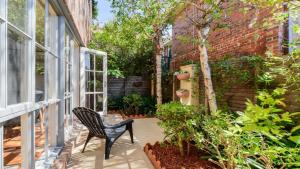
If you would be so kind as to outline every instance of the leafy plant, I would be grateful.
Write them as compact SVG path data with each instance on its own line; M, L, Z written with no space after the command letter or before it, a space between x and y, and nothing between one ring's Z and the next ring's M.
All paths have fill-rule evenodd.
M128 95L124 97L123 98L124 107L125 113L130 115L131 114L138 114L140 109L140 106L142 106L143 102L141 95L137 94L138 93L135 93Z
M155 114L156 110L156 98L154 97L149 96L146 96L142 97L142 104L139 108L140 112L141 113L145 114L149 116L153 116Z
M264 69L264 64L263 66L264 61L262 57L254 55L253 56L249 55L250 56L227 56L220 60L211 63L212 71L212 80L213 80L217 98L219 105L223 109L227 107L226 99L224 101L224 95L228 92L234 87L242 85L247 86L253 86L254 90L259 88L258 79L263 80L262 73ZM222 78L222 84L217 82ZM263 83L261 80L259 83Z
M300 114L298 113L290 113L283 110L282 108L286 106L281 95L285 95L286 89L281 88L277 88L271 93L264 91L259 92L258 97L258 104L255 104L250 101L247 102L247 107L244 113L240 113L240 117L236 119L237 125L238 123L243 131L248 133L250 132L260 137L261 139L261 147L257 153L261 158L256 161L258 161L266 166L286 167L291 168L298 167L300 166L299 159L300 151L299 147L300 139L299 131L300 127L293 119Z
M156 113L157 117L161 120L158 124L163 128L167 139L176 144L179 148L181 155L184 156L185 154L185 148L187 148L187 154L189 154L189 145L193 138L192 135L188 129L188 123L189 123L200 116L200 114L205 112L203 107L202 107L183 105L179 102L170 102L172 103L167 103L159 106ZM186 143L188 147L184 147L184 143Z
M108 109L113 110L122 110L123 108L123 98L121 97L108 97Z

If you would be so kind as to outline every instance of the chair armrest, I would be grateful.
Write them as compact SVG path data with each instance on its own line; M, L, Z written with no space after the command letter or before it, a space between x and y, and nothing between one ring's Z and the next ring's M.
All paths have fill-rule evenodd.
M132 119L128 119L126 120L114 125L105 125L105 128L112 129L120 128L121 127L125 125L128 125L133 123L133 120Z

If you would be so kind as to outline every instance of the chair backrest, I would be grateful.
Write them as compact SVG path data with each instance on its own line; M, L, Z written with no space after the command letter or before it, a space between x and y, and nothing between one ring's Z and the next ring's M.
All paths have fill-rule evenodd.
M82 124L86 126L90 132L96 136L101 137L105 137L106 135L104 130L104 126L102 120L101 121L101 116L96 112L88 108L82 107L78 107L73 109L73 112L82 123Z

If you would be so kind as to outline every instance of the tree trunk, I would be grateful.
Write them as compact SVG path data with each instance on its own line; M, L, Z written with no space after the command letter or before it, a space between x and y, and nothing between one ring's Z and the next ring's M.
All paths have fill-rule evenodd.
M162 74L161 65L161 46L159 42L161 40L157 40L158 42L159 43L155 45L156 47L156 54L155 52L156 58L156 89L157 101L157 105L161 105L162 103L162 93L161 78Z
M207 99L209 107L209 109L211 113L215 113L217 110L217 105L216 98L212 83L210 65L209 67L208 59L208 55L206 45L205 43L208 35L209 29L208 27L204 28L197 28L198 36L200 43L198 44L198 48L200 52L200 60L201 68L203 75L205 88L205 92Z

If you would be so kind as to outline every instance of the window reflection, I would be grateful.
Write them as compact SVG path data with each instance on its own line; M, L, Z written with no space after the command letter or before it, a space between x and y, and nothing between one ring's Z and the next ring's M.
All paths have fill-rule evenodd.
M8 30L8 51L7 72L8 76L7 77L7 87L8 105L16 104L19 103L27 101L26 93L28 88L27 83L27 61L26 52L27 54L26 45L26 40L22 37L16 33L10 30Z
M8 21L11 23L15 26L22 30L22 31L27 32L28 16L28 0L8 0Z
M36 34L36 42L44 46L45 40L44 35L45 37L45 1L43 0L37 0L36 3Z
M45 98L44 93L45 95L45 52L41 49L37 47L36 48L36 73L35 71L36 79L36 94L35 96L36 102L43 101Z

